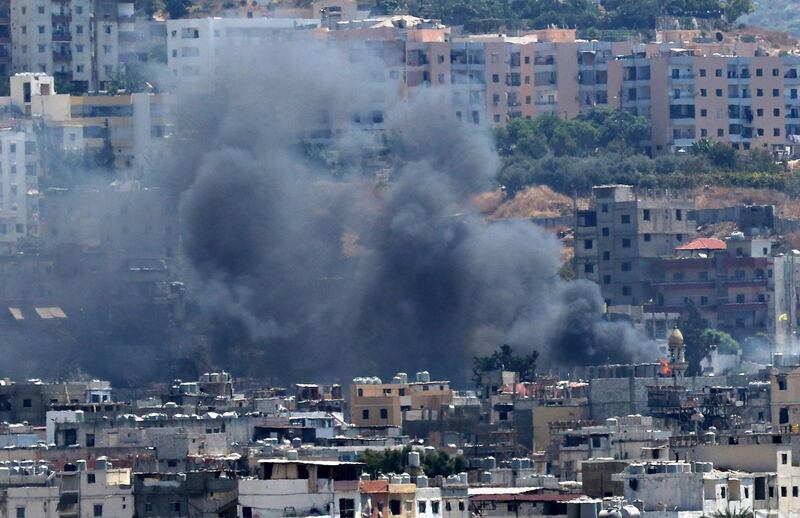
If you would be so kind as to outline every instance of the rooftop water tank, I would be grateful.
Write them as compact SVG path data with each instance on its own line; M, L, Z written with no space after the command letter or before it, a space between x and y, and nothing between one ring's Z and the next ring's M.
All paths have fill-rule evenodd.
M410 467L416 468L420 467L420 456L419 452L415 451L411 451L408 455L408 463Z

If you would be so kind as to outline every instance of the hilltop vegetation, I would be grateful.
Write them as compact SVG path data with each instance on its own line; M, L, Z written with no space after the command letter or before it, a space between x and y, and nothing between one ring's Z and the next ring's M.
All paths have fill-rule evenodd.
M655 26L657 17L696 18L716 20L723 24L751 12L753 0L604 0L599 3L587 0L365 0L366 5L373 4L373 14L390 14L405 13L421 17L439 19L445 24L463 26L469 32L492 32L502 29L535 29L552 25L577 28L583 36L610 38L623 37L630 32L651 32ZM165 13L173 19L194 13L216 14L223 9L245 5L246 0L135 0L138 11L150 15L157 12ZM287 0L283 2L271 2L264 0L261 4L284 4L289 7L309 5L310 0Z
M611 31L652 31L656 24L656 17L667 16L681 18L692 17L725 21L733 21L752 10L752 0L605 0L598 4L588 0L376 0L375 12L389 14L401 12L423 17L439 19L447 25L463 25L467 31L474 32L496 31L501 27L512 29L525 29L540 28L552 25L577 28L585 35L603 35Z
M588 193L593 185L622 183L645 187L695 188L706 185L776 189L792 195L800 195L800 179L796 173L789 172L783 164L775 163L770 153L759 149L741 153L724 144L705 139L697 143L689 153L651 158L642 151L639 144L648 134L647 121L623 111L604 108L595 108L568 122L550 114L531 120L518 118L511 121L506 128L495 130L496 145L504 161L497 180L510 196L530 185L544 185L567 195Z
M795 36L800 36L800 3L796 0L755 0L752 13L742 18L740 21L747 24L779 31L785 31Z

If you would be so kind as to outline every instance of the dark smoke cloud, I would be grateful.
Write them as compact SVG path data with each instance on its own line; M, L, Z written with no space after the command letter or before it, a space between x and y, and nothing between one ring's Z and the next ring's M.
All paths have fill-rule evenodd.
M429 88L404 101L396 97L394 85L373 80L381 65L367 59L351 64L346 53L318 44L273 45L243 56L240 49L222 74L214 98L182 99L192 130L175 149L163 172L180 192L185 254L194 276L188 282L193 298L211 317L210 333L216 360L238 373L269 375L285 380L345 378L352 375L423 369L464 381L473 356L489 352L504 342L523 350L537 349L552 366L631 360L641 345L630 326L602 321L603 303L597 285L583 281L564 283L557 278L559 242L526 220L486 223L467 201L471 195L492 188L499 161L486 129L457 122L446 94ZM309 136L309 128L332 128L329 150L343 166L335 174L302 152L298 137ZM387 91L391 105L385 107L386 133L368 132L351 123L356 112L368 120ZM387 183L379 182L374 157L389 146Z

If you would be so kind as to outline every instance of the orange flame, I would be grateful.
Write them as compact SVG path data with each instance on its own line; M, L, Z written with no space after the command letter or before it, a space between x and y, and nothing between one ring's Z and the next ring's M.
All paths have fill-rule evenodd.
M671 368L669 366L669 362L666 358L662 358L660 361L661 366L660 371L662 375L667 376L671 376L672 372Z

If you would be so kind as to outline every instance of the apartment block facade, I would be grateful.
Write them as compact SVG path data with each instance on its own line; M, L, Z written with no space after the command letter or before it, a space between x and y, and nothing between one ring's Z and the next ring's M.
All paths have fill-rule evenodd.
M800 153L800 56L768 55L754 44L703 39L698 31L671 31L660 33L660 41L650 43L577 40L574 29L544 29L517 36L494 35L452 36L450 29L435 22L404 16L382 18L344 21L320 28L318 20L297 20L261 18L177 20L167 22L169 67L177 78L196 78L196 83L205 87L214 84L206 79L216 71L219 48L226 44L265 41L279 32L286 36L328 41L345 49L365 48L384 60L387 88L387 96L409 96L418 88L436 87L445 89L458 119L469 123L503 125L515 117L532 118L546 113L569 119L595 106L621 108L650 120L653 134L642 144L654 154L685 151L701 138L712 138L742 150L764 149L780 155Z
M609 305L642 305L651 298L650 279L650 260L672 255L675 248L690 241L696 234L696 225L690 218L691 202L664 191L654 192L638 192L631 186L611 185L594 187L593 192L593 205L589 210L578 211L575 232L575 259L578 276L599 283L604 298Z
M10 0L11 63L13 73L27 72L46 73L54 76L61 82L70 83L76 91L104 90L119 75L126 62L136 59L136 43L134 3L129 0Z

